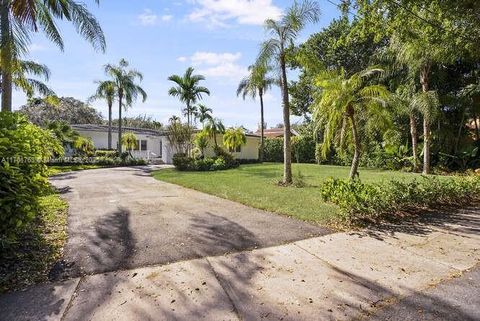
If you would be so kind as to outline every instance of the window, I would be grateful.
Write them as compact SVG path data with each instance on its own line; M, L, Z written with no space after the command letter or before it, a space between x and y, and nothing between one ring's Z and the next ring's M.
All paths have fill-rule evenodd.
M141 151L147 151L147 140L141 140Z
M134 149L136 151L140 150L139 149L140 143L139 145L139 140L137 140L136 143L136 145Z

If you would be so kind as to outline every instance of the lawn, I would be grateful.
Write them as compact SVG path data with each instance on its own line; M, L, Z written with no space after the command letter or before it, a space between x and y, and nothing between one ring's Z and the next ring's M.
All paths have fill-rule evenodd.
M295 178L302 176L306 184L304 188L292 187L283 187L276 185L282 178L283 168L282 164L267 163L263 164L243 165L236 169L213 172L180 172L173 169L163 169L153 174L156 179L190 188L245 204L254 207L274 212L321 224L326 224L332 221L338 213L338 208L334 205L323 202L320 196L319 187L325 179L330 177L347 178L349 173L349 167L332 166L309 164L293 164L293 173ZM367 169L360 169L360 178L366 182L378 182L391 179L410 180L420 176L415 174L398 172Z

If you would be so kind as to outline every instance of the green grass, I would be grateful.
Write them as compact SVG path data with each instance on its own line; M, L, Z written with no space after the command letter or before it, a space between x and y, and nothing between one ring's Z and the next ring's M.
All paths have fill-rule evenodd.
M347 178L349 173L349 167L331 166L321 166L313 164L293 164L293 173L295 178L302 176L306 184L304 188L278 186L277 183L281 180L283 171L283 164L278 164L268 163L264 164L243 165L236 169L213 172L180 172L173 169L163 169L153 174L156 179L176 184L238 202L261 209L278 213L321 224L326 224L333 221L338 214L338 207L322 201L319 187L325 179L330 177ZM399 172L364 169L360 169L360 178L366 182L378 182L391 179L404 180L410 180L420 176L415 174Z
M96 169L105 167L106 166L95 165L91 165L80 164L76 165L59 165L49 166L48 169L48 175L51 176L66 172L78 171L92 169Z
M66 202L60 198L58 194L53 190L47 195L39 197L40 210L36 218L30 223L22 234L18 236L16 241L0 251L0 293L10 291L22 289L30 285L48 280L48 274L53 265L62 257L64 247L67 237L66 229L68 206Z

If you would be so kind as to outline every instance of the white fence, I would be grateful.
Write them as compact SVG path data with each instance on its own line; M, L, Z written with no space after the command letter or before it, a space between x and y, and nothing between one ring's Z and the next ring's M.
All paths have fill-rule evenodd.
M131 151L131 155L135 158L143 159L145 160L149 160L153 158L157 158L158 156L158 155L148 150L147 151L143 151L133 150L135 151Z

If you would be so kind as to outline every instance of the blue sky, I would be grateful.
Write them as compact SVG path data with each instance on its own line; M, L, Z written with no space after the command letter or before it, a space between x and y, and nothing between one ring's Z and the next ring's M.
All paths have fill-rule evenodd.
M212 108L215 116L221 118L227 126L243 125L253 131L259 122L259 105L257 101L237 99L235 91L239 81L245 74L247 66L253 62L258 52L259 43L266 37L261 23L268 17L276 17L294 1L281 0L137 0L133 1L103 0L99 8L90 1L85 1L101 23L107 39L107 50L105 54L95 52L89 44L78 36L69 24L59 23L65 42L65 52L61 51L41 36L34 36L29 59L46 64L52 72L48 85L60 96L71 96L84 101L95 91L94 80L105 79L102 66L108 63L116 63L123 57L144 74L142 85L149 95L146 103L138 102L125 113L129 116L145 114L165 123L172 114L180 115L181 103L168 95L167 91L172 85L167 79L170 74L182 74L188 66L193 66L197 72L206 76L205 84L213 94L202 102ZM275 89L266 95L265 104L266 123L270 127L282 122L280 96L279 90ZM309 34L319 31L340 13L328 0L318 0L322 13L320 23L308 27L298 41L306 40ZM14 106L18 108L27 100L22 93L14 92ZM103 115L107 115L104 103L100 101L93 104ZM295 73L289 75L294 78Z

